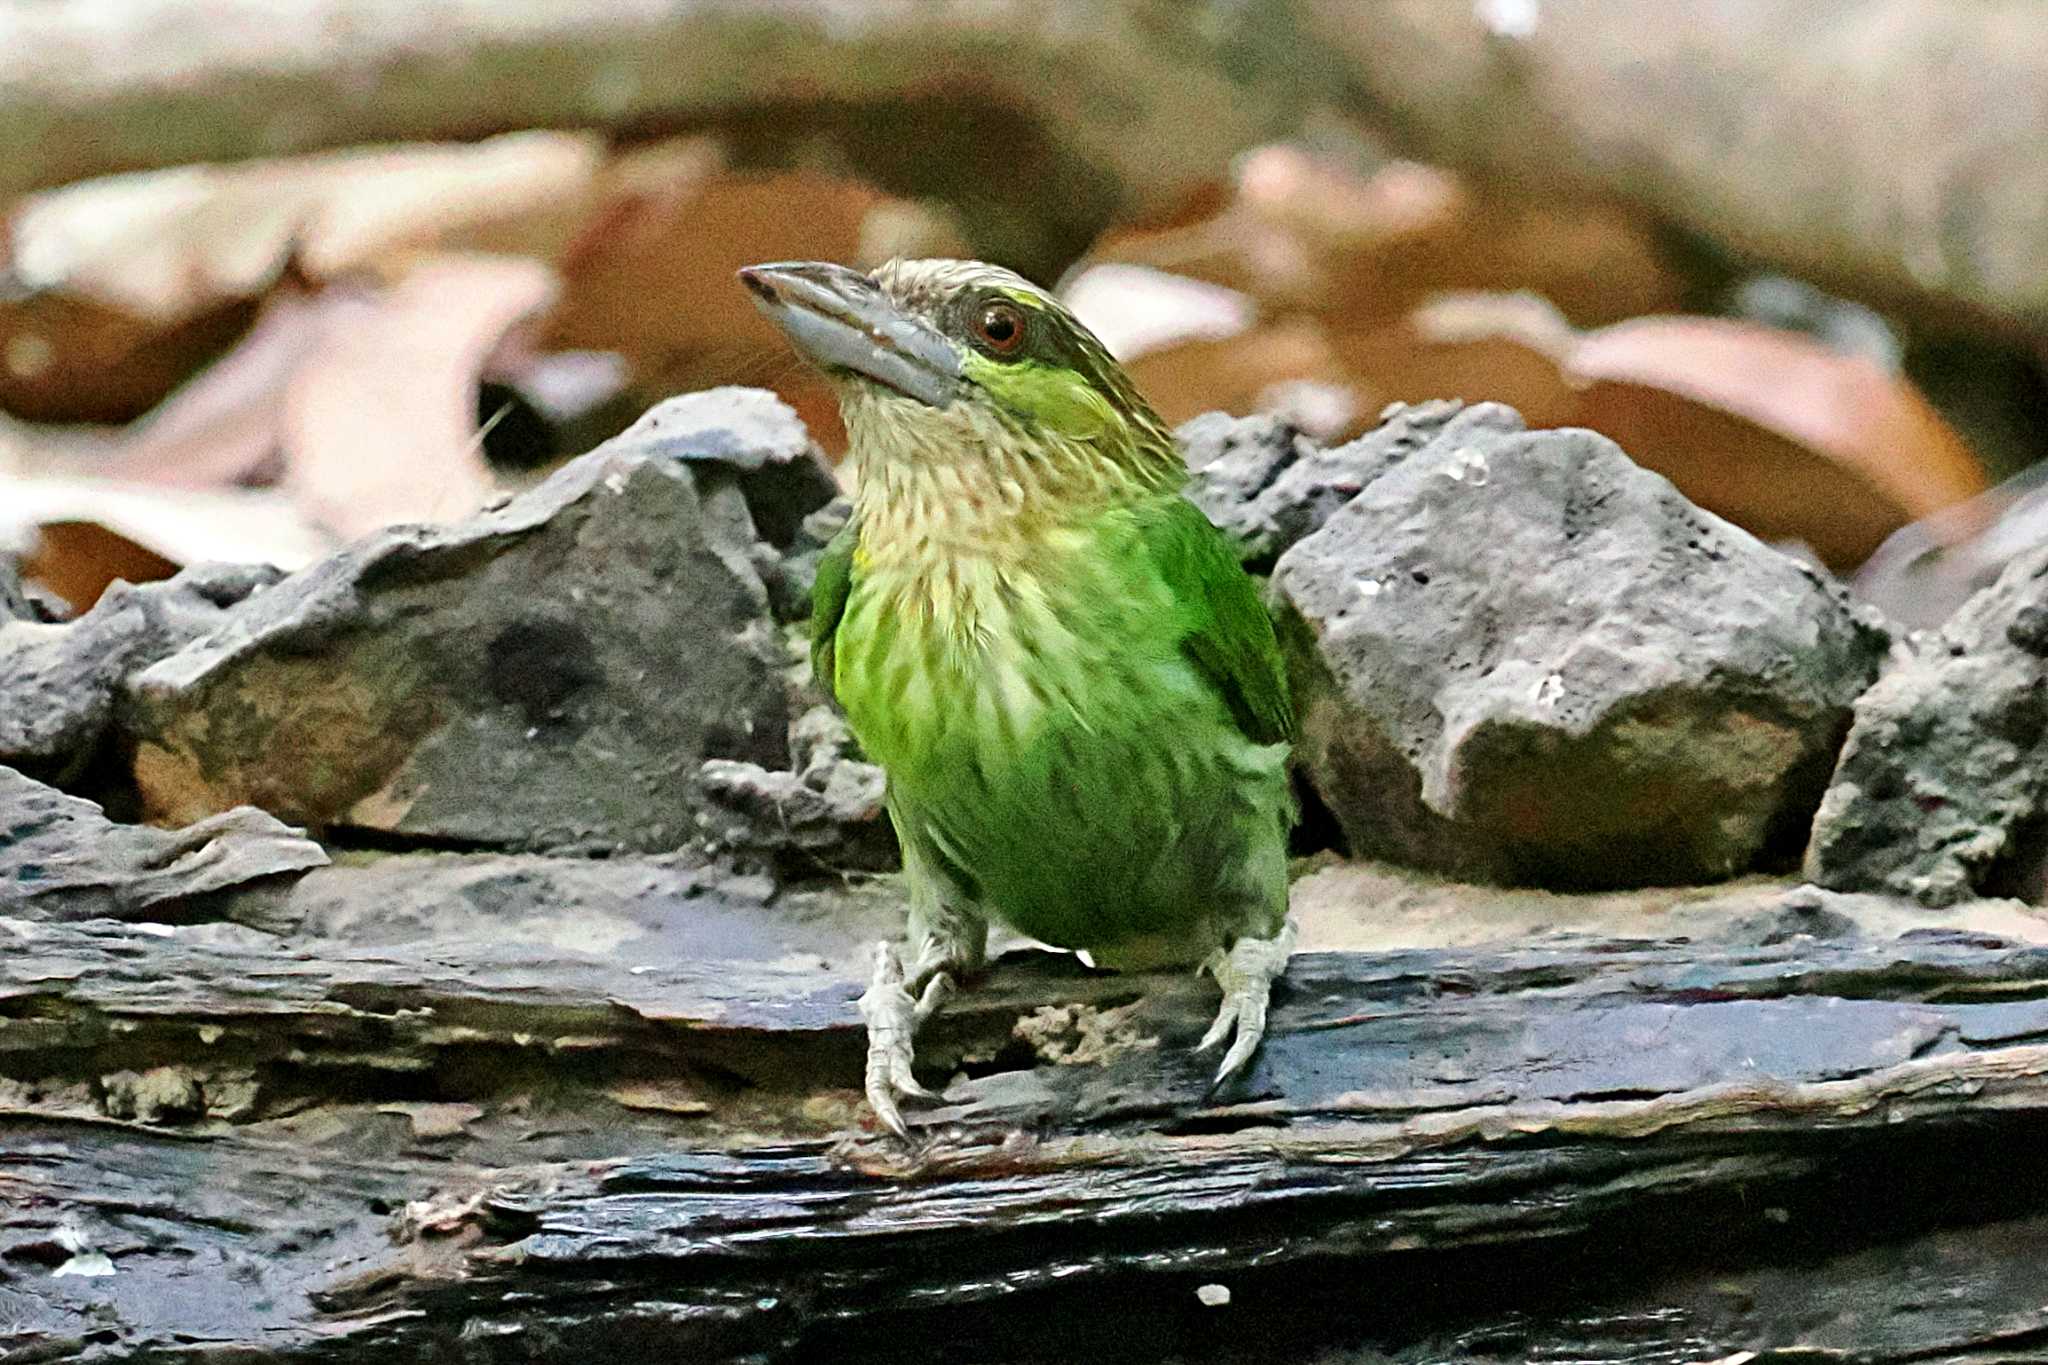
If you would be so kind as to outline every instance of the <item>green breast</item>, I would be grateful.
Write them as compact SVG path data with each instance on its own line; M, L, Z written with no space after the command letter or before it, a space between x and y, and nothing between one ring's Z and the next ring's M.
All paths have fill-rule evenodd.
M865 749L889 772L892 805L904 838L923 840L980 888L986 910L1033 937L1065 947L1095 947L1189 927L1218 904L1219 888L1242 881L1248 859L1264 878L1284 835L1284 747L1252 743L1183 647L1174 586L1164 581L1128 526L1106 523L1048 546L1026 569L957 557L934 570L878 569L856 583L837 635L834 686Z

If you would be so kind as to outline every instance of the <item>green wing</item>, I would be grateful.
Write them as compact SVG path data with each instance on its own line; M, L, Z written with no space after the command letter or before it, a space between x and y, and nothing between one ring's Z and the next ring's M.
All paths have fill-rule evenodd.
M852 585L854 555L858 540L857 525L850 520L828 543L821 555L812 593L811 650L813 677L819 687L837 700L834 684L834 666L836 633L845 611Z
M1140 532L1165 577L1179 595L1183 631L1182 648L1221 691L1242 731L1257 743L1284 743L1294 737L1295 720L1283 661L1270 618L1250 576L1244 571L1225 534L1212 525L1197 507L1177 494L1146 510Z

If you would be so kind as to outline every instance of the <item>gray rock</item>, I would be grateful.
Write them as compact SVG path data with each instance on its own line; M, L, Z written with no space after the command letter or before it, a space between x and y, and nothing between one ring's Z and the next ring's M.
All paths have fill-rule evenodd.
M181 829L169 830L115 823L94 803L65 794L0 766L0 916L22 919L63 920L163 918L175 904L256 881L327 865L328 858L318 845L261 811L242 806Z
M648 410L638 421L603 447L615 453L629 453L709 467L699 472L707 487L725 477L735 477L762 539L779 550L791 547L804 518L839 495L838 482L794 410L769 390L727 386L668 398Z
M57 625L40 621L24 593L18 611L8 607L9 585L0 581L0 762L54 782L68 782L93 755L111 725L119 689L129 677L220 625L228 609L283 577L270 567L207 564L190 567L169 580L137 587L117 581L85 615Z
M1856 703L1854 724L1813 828L1807 871L1821 885L1844 890L1882 890L1941 907L1987 892L2028 890L2048 852L2048 832L2042 821L2048 789L2048 552L2038 549L2011 563L1993 584L1968 600L1938 635L1915 637L1915 647Z
M1467 405L1447 400L1413 405L1392 405L1377 428L1344 445L1324 451L1291 425L1268 416L1237 418L1218 413L1206 414L1183 425L1176 434L1192 471L1188 495L1213 521L1238 541L1242 558L1256 571L1266 572L1284 551L1317 529L1371 481L1430 443L1457 443L1495 433L1522 430L1520 415L1500 404Z
M705 764L700 778L717 809L699 816L707 852L799 857L805 864L835 870L887 870L899 864L898 848L885 809L886 780L882 768L859 759L856 743L844 720L828 706L816 706L805 712L792 727L791 741L799 764L795 771L772 771L755 764L713 759Z
M1276 607L1304 724L1299 758L1356 851L1482 880L1557 886L1624 886L1728 878L1770 850L1795 849L1822 790L1853 701L1874 675L1887 638L1821 576L1685 501L1665 479L1634 466L1613 443L1587 431L1516 432L1483 407L1455 415L1282 557L1274 575Z
M22 577L18 561L14 555L0 554L0 625L13 621L38 621L41 617Z
M321 829L356 829L465 846L588 851L674 849L695 833L699 766L715 756L786 767L787 706L781 672L788 662L752 559L756 533L739 491L683 460L651 458L626 447L593 450L509 504L456 525L394 528L356 544L245 603L221 628L140 674L129 686L136 780L149 812L181 822L246 802Z
M852 508L850 498L839 496L804 518L788 551L777 556L765 575L778 619L791 622L807 622L811 613L811 598L822 553L831 540L850 520Z

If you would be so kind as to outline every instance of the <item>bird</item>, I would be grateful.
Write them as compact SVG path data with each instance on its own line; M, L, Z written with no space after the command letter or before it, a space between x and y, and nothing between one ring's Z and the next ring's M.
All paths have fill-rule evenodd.
M1233 544L1184 493L1189 473L1173 435L1108 349L1053 295L1009 270L977 260L894 260L869 273L825 261L765 263L738 272L758 308L834 386L847 436L853 512L818 562L811 626L812 673L886 777L886 809L900 843L909 911L903 940L878 943L860 1009L868 1030L864 1093L878 1122L907 1140L901 1099L936 1099L913 1075L915 1031L985 964L990 920L1112 971L1193 967L1215 978L1223 997L1199 1051L1230 1041L1215 1083L1241 1073L1264 1038L1272 989L1295 943L1287 896L1287 848L1295 811L1287 768L1296 719L1272 621Z

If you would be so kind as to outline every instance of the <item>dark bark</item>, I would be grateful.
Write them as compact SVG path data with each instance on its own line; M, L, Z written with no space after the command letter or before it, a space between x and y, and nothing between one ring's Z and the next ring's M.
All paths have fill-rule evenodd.
M311 872L252 919L299 925L289 940L219 923L154 933L115 923L0 922L0 1350L107 1359L370 1360L790 1357L1143 1358L1170 1349L1254 1359L1384 1350L1421 1360L1641 1345L1640 1358L1707 1359L1756 1346L2021 1351L2048 1327L2023 1271L2041 1251L2048 1192L2029 1159L2048 1124L2048 949L1953 929L1885 936L1854 900L1729 893L1722 931L1670 940L1543 937L1524 947L1301 954L1278 1000L1271 1040L1246 1084L1207 1100L1204 1061L1190 1054L1214 989L1187 976L1112 977L1039 955L1015 955L948 1007L924 1045L931 1079L959 1073L910 1150L845 1128L857 1116L861 943L897 913L884 894L785 892L674 864L443 855ZM1954 1292L1927 1302L1889 1271L1937 1264ZM1231 1308L1202 1308L1196 1288L1229 1286ZM2008 1225L1960 1240L1941 1229L1997 1219ZM1749 1283L1747 1310L1711 1286Z

